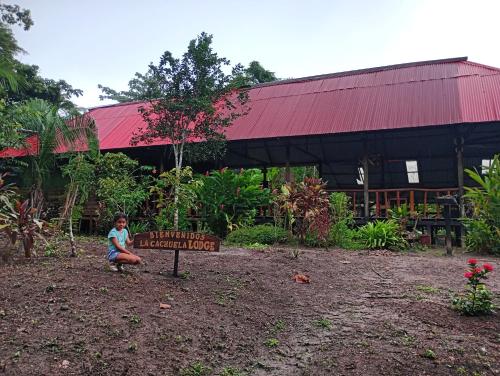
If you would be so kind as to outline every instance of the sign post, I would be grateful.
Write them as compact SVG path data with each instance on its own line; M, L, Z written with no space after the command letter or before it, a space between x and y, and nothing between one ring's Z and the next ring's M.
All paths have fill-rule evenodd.
M174 259L174 264L173 275L178 278L179 250L192 251L219 252L220 247L220 239L214 236L202 233L179 231L168 231L154 231L136 234L134 237L134 248L139 249L148 249L171 250L175 250Z

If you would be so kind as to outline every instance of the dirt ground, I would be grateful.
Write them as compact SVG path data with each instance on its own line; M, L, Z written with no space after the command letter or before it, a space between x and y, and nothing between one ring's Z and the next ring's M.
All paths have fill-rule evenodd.
M500 314L477 318L463 317L450 309L450 294L464 288L465 255L448 258L427 253L401 254L384 251L304 250L295 260L288 249L256 250L224 249L218 254L181 252L180 270L183 278L172 278L173 251L137 251L147 262L146 266L130 267L122 274L106 270L104 258L105 246L100 239L80 242L80 255L76 258L38 257L29 262L17 261L0 267L0 374L15 375L288 375L500 375ZM495 294L496 303L500 305L500 259L479 257L480 262L489 261L496 269L487 283ZM310 275L310 284L298 284L291 279L296 272ZM160 309L160 303L170 304L171 308Z

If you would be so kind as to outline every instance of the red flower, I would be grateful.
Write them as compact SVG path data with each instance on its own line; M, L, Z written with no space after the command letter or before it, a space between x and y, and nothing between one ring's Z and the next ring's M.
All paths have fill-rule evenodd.
M224 208L224 204L220 204L220 209L223 210Z
M473 277L473 273L471 272L466 272L464 275L464 277L469 279Z
M492 272L494 269L492 265L490 264L485 263L483 266L485 271L488 272Z
M471 265L475 265L477 264L477 260L473 258L471 258L466 262L469 262L467 263Z
M205 176L209 176L209 171L206 171L205 174Z
M482 269L480 267L476 267L472 269L472 271L474 274L478 274L482 272Z

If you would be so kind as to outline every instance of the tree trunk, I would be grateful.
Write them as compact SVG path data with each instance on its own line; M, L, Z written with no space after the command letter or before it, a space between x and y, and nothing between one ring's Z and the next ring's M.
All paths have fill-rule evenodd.
M71 199L70 203L69 214L69 229L70 251L70 257L76 257L76 245L73 232L73 227L72 214L78 193L78 185L75 189L73 196Z

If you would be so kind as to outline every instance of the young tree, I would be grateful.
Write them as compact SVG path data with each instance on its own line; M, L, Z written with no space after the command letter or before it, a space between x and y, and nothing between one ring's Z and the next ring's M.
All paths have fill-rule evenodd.
M31 204L36 210L37 218L41 215L44 202L43 185L50 175L51 170L55 167L56 155L56 150L65 151L69 151L86 148L90 138L95 137L95 129L93 121L90 117L83 115L75 115L71 117L62 117L59 113L59 108L45 101L39 99L35 99L27 102L23 107L24 109L18 116L19 121L23 126L26 132L36 137L36 150L29 153L29 163L32 171L33 181L33 185L31 193Z
M133 145L140 142L149 143L159 140L164 140L172 146L175 164L176 180L174 195L174 229L178 229L179 212L178 201L181 170L185 161L185 152L197 144L204 144L212 156L220 150L219 145L225 141L224 130L238 117L246 112L247 95L245 91L238 91L231 85L234 75L224 74L224 68L230 64L229 60L219 57L212 49L212 36L202 32L196 39L190 41L187 52L179 59L174 58L168 50L163 54L158 65L150 64L150 71L161 95L149 99L149 103L139 109L147 126L139 129L132 139Z

